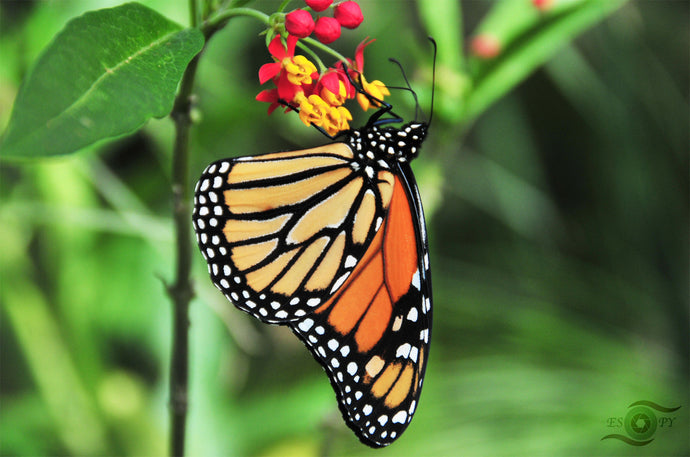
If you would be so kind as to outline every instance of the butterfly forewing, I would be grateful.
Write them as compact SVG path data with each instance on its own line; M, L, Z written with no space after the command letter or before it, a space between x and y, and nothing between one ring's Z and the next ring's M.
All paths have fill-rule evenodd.
M341 411L347 423L362 441L372 446L380 447L391 443L405 430L415 411L421 390L428 353L431 321L430 290L425 228L414 220L414 215L421 212L416 191L407 187L407 180L396 177L392 199L384 223L359 263L346 282L330 300L299 322L290 324L294 332L304 341L314 356L326 369L339 401Z
M343 143L334 143L320 148L222 160L212 164L205 170L196 187L193 220L199 246L208 263L213 282L237 307L266 322L279 323L293 321L307 314L327 300L344 282L363 254L383 219L392 194L393 173L379 169L373 179L366 174L354 159L352 149Z

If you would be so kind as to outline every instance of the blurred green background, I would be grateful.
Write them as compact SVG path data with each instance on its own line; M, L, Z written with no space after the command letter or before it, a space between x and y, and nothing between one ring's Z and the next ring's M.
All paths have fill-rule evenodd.
M348 56L367 34L378 41L366 50L366 77L401 85L400 73L386 58L397 57L408 71L426 113L429 105L431 57L426 35L439 40L436 110L428 141L414 166L427 210L434 289L434 327L430 363L420 405L408 432L389 448L374 451L359 443L342 421L327 377L300 343L286 328L263 325L231 306L210 283L202 257L195 252L196 299L191 307L191 401L187 453L194 456L306 456L310 455L445 456L656 456L689 454L688 170L690 3L686 1L631 1L579 35L572 43L549 50L559 37L532 33L548 21L526 0L510 2L520 14L497 14L493 1L361 1L366 20L358 30L346 32L336 48ZM167 446L167 385L171 315L162 280L172 277L173 253L169 179L173 124L167 119L152 121L138 133L65 158L0 165L0 347L0 454L5 455L165 455ZM192 137L192 174L195 178L210 161L224 157L314 146L325 141L318 132L304 128L296 116L265 115L266 105L255 102L258 67L269 59L256 21L238 18L212 40L197 75L198 123ZM40 52L69 19L88 10L117 5L119 1L3 1L0 5L0 127L4 129L21 79ZM608 420L625 416L629 405L641 399L676 408L672 427L658 427L651 444L639 448L603 436L625 431ZM480 32L506 37L505 55L518 56L498 71L502 59L464 59L470 37ZM186 25L186 2L143 1L170 18ZM412 118L415 106L408 93L394 90L391 100L397 110ZM496 97L476 96L483 74L498 78ZM536 27L511 38L511 30L526 16ZM276 2L256 2L252 5L270 13ZM542 53L547 63L532 72Z

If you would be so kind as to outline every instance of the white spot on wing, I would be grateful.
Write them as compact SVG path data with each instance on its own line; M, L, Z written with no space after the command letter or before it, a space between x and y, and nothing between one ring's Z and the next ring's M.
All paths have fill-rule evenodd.
M418 353L419 351L417 347L412 347L409 357L413 362L417 362L418 358Z
M405 343L403 344L397 348L396 353L396 357L399 357L408 358L409 355L411 350L411 346L409 343Z
M304 332L306 332L313 326L314 322L312 319L308 318L298 324L298 328Z
M350 273L348 272L344 274L335 282L330 292L333 293L343 284L348 277Z
M358 367L356 363L354 362L350 362L347 366L347 372L352 376L356 374Z
M428 329L425 329L420 332L420 340L425 341L423 342L428 343Z
M397 423L404 424L407 418L407 412L405 411L399 411L393 416L392 421L393 423Z
M414 412L416 408L416 400L413 400L411 403L409 410L409 415L411 416Z
M418 290L420 290L420 274L419 269L417 269L412 279L412 281L411 283L414 288Z

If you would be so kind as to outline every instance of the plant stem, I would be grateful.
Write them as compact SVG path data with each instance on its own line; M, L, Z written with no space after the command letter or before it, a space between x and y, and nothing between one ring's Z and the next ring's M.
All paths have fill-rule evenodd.
M173 216L175 234L176 268L174 282L166 288L173 304L173 328L170 373L170 439L169 456L174 457L183 457L185 453L186 421L188 408L189 362L189 306L194 294L191 276L191 196L189 178L189 132L192 124L191 115L194 81L199 61L205 49L205 44L203 49L193 58L184 72L171 114L175 127L175 141L173 149L172 168ZM226 16L219 21L201 28L207 43L213 34L224 26L230 18L236 15L250 15L264 19L262 13L248 14L243 8L226 12ZM191 20L193 26L197 24L198 9L196 0L189 0Z
M252 17L266 25L270 25L269 16L259 11L249 8L244 8L240 7L225 10L221 10L215 13L208 18L201 27L202 31L207 38L226 24L229 19L239 16Z
M313 38L308 37L301 40L306 43L307 43L313 47L317 48L326 53L330 54L340 61L347 62L347 58L333 49L328 46L321 43ZM302 45L299 42L298 45Z
M195 75L202 51L192 59L185 72L171 114L175 127L176 136L173 152L172 174L173 216L176 245L176 270L174 283L168 286L168 293L173 303L173 339L170 372L170 407L171 417L170 440L170 457L180 457L184 455L185 444L186 417L188 406L188 390L189 318L188 314L190 302L194 294L191 278L191 219L189 175L189 132L191 125L191 98Z

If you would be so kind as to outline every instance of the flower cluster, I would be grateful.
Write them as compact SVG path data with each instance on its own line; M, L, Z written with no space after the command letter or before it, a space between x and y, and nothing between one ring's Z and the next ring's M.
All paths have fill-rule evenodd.
M276 87L264 90L257 95L256 100L270 103L269 114L282 105L286 107L286 112L294 109L299 111L300 118L305 124L318 126L331 136L348 129L353 116L344 105L347 100L356 98L363 110L379 106L378 102L358 92L351 82L356 81L364 92L379 100L390 94L386 86L380 81L367 82L363 74L364 66L364 50L373 40L365 40L356 47L354 60L344 58L332 51L340 59L332 67L325 67L314 53L309 50L309 54L317 63L320 69L304 55L294 55L299 38L305 38L313 32L321 43L330 43L339 36L341 26L353 28L359 25L363 19L359 6L354 1L347 1L334 6L334 18L320 16L315 24L310 13L300 8L285 15L286 39L278 32L267 46L274 62L262 65L259 71L259 80L261 84L272 82ZM331 6L331 0L304 0L308 7L317 12L323 11ZM324 27L322 19L330 19Z

